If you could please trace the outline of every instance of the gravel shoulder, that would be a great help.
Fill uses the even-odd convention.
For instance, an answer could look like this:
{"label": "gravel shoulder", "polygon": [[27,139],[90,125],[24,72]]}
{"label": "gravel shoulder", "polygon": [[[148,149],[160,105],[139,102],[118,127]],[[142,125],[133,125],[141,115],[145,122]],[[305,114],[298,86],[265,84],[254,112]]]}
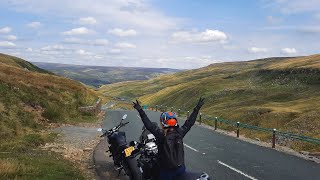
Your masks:
{"label": "gravel shoulder", "polygon": [[43,150],[47,150],[56,152],[62,154],[65,159],[72,162],[75,166],[81,170],[86,178],[87,179],[95,179],[96,175],[93,160],[93,150],[100,141],[100,133],[96,129],[101,127],[101,123],[104,118],[105,111],[98,115],[99,121],[92,123],[80,123],[72,125],[68,124],[55,124],[51,126],[50,131],[57,134],[56,140],[52,143],[46,143],[42,148]]}

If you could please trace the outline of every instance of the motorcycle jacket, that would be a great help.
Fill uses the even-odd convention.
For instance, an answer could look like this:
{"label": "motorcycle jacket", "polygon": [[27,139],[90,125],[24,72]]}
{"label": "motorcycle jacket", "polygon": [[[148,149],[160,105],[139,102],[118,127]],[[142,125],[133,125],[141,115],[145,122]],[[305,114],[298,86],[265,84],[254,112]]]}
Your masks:
{"label": "motorcycle jacket", "polygon": [[146,114],[142,109],[138,111],[146,129],[150,131],[156,138],[156,142],[158,147],[158,161],[161,169],[174,169],[178,167],[184,166],[184,157],[183,138],[195,123],[199,110],[198,108],[194,108],[193,112],[181,127],[178,126],[174,127],[169,127],[165,132],[157,126],[157,124],[152,123]]}

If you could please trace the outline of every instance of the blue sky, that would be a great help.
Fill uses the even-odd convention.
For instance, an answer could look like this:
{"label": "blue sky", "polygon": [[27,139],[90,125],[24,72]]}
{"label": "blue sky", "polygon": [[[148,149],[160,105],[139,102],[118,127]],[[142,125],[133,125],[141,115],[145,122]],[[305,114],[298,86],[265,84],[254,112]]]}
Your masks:
{"label": "blue sky", "polygon": [[292,56],[309,55],[319,53],[320,41],[320,0],[227,0],[199,0],[195,1],[183,0],[80,0],[76,1],[70,0],[9,0],[0,2],[0,52],[18,56],[30,61],[52,62],[72,64],[118,66],[158,67],[181,68],[196,68],[219,62],[238,61],[275,56]]}

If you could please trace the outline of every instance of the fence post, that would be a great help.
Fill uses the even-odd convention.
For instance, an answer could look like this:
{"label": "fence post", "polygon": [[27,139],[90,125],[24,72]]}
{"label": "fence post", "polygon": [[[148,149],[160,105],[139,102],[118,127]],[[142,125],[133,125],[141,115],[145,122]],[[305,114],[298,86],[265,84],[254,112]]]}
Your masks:
{"label": "fence post", "polygon": [[217,130],[217,119],[219,118],[215,117],[215,125],[214,129]]}
{"label": "fence post", "polygon": [[180,116],[180,111],[182,110],[178,109],[178,116]]}
{"label": "fence post", "polygon": [[158,105],[155,106],[155,111],[158,111]]}
{"label": "fence post", "polygon": [[189,116],[190,111],[187,111],[187,118],[188,120]]}
{"label": "fence post", "polygon": [[171,112],[173,112],[173,107],[171,107]]}
{"label": "fence post", "polygon": [[273,133],[272,142],[272,148],[275,148],[276,138],[276,129],[273,129]]}
{"label": "fence post", "polygon": [[237,122],[237,138],[239,138],[239,128],[240,122]]}
{"label": "fence post", "polygon": [[165,111],[167,111],[167,106],[165,106]]}
{"label": "fence post", "polygon": [[198,114],[200,115],[199,118],[199,123],[201,126],[202,120],[202,113]]}

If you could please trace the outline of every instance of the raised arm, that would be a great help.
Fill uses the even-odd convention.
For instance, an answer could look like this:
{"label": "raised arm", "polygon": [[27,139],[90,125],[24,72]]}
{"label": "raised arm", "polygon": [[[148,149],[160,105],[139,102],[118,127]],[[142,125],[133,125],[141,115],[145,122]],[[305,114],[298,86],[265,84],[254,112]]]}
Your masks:
{"label": "raised arm", "polygon": [[163,138],[164,135],[163,134],[160,128],[151,122],[150,120],[142,108],[137,100],[135,101],[137,102],[133,102],[133,107],[138,111],[142,121],[147,130],[149,130],[155,137],[159,139]]}
{"label": "raised arm", "polygon": [[183,126],[180,128],[183,138],[186,134],[191,128],[194,124],[196,120],[197,116],[199,112],[199,111],[203,105],[204,103],[204,98],[199,97],[201,98],[199,99],[198,103],[189,117],[185,122]]}

